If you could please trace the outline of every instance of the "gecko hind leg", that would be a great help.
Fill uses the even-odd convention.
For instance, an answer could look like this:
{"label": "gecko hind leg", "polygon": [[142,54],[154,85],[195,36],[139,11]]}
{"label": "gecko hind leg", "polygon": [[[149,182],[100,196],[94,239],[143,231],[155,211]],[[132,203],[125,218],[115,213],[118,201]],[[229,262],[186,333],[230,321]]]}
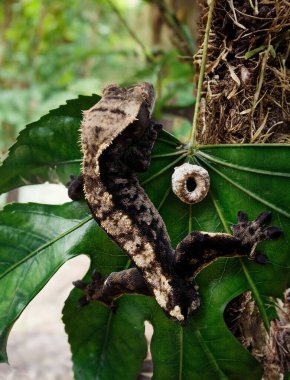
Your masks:
{"label": "gecko hind leg", "polygon": [[84,291],[84,296],[79,301],[80,306],[84,306],[93,301],[98,301],[109,307],[113,312],[116,309],[115,300],[124,294],[133,294],[152,295],[142,277],[142,276],[136,268],[132,268],[118,272],[112,272],[108,277],[104,278],[97,271],[93,271],[92,276],[92,280],[90,283],[86,283],[80,280],[73,282],[74,286]]}
{"label": "gecko hind leg", "polygon": [[278,227],[272,226],[266,226],[271,220],[271,212],[263,212],[253,221],[248,221],[247,215],[243,212],[239,211],[237,217],[238,223],[231,226],[234,235],[223,233],[212,233],[193,231],[183,240],[177,246],[174,259],[174,265],[176,270],[181,276],[190,277],[195,277],[201,270],[212,262],[220,257],[246,256],[250,259],[264,265],[267,261],[267,257],[255,249],[259,242],[266,240],[273,240],[279,238],[282,232]]}

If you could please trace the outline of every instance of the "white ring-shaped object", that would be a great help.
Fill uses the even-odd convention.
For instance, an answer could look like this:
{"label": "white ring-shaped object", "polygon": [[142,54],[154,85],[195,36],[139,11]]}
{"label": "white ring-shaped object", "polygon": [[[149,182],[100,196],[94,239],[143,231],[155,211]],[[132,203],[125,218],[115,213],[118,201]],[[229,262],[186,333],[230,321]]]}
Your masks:
{"label": "white ring-shaped object", "polygon": [[[203,168],[197,165],[193,165],[188,163],[185,163],[178,167],[175,167],[174,172],[172,176],[172,189],[175,194],[184,202],[190,204],[198,203],[205,198],[209,190],[210,184],[210,178],[208,172]],[[194,185],[195,186],[193,190],[188,189],[188,186],[191,187]],[[188,181],[193,178],[193,185]]]}

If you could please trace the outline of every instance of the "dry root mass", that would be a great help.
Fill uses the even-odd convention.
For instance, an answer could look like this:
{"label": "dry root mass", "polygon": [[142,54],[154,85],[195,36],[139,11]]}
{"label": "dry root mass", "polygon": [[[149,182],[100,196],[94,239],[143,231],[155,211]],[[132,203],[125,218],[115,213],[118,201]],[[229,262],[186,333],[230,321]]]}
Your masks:
{"label": "dry root mass", "polygon": [[[289,44],[290,2],[281,0],[276,1],[264,0],[238,0],[216,0],[210,33],[205,77],[199,122],[199,142],[204,144],[217,143],[248,143],[275,142],[290,143],[289,74]],[[205,6],[203,16],[201,20],[200,37],[202,41],[209,7]],[[201,43],[200,49],[193,59],[199,67],[203,47]]]}

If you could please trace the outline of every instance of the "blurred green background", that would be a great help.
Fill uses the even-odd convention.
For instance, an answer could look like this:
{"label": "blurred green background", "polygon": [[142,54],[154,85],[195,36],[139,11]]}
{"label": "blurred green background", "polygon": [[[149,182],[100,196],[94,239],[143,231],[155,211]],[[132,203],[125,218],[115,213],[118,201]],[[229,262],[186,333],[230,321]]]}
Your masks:
{"label": "blurred green background", "polygon": [[3,157],[21,129],[28,123],[36,120],[50,110],[81,94],[88,95],[101,92],[102,86],[114,82],[121,84],[132,83],[142,80],[148,80],[155,85],[158,95],[155,116],[168,121],[168,128],[182,137],[187,135],[193,110],[193,71],[191,57],[194,52],[194,7],[186,1],[96,0],[72,0],[68,2],[52,0],[2,0],[0,11],[1,39],[0,44],[0,152]]}

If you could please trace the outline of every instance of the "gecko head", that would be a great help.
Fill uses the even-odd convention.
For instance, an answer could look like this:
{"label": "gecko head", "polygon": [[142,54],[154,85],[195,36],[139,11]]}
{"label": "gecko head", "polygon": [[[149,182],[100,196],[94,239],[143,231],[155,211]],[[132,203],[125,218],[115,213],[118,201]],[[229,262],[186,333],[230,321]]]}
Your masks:
{"label": "gecko head", "polygon": [[150,115],[152,114],[155,102],[155,91],[153,85],[147,82],[141,82],[140,84],[142,96],[146,104],[147,104]]}
{"label": "gecko head", "polygon": [[153,85],[147,82],[141,82],[137,84],[132,86],[131,85],[131,89],[140,95],[145,103],[149,112],[150,116],[152,114],[155,102],[155,91]]}
{"label": "gecko head", "polygon": [[135,99],[139,99],[145,103],[151,117],[155,102],[155,91],[153,85],[148,82],[141,82],[127,87],[122,87],[116,84],[110,84],[105,87],[102,92],[102,97],[110,96],[110,94],[116,95],[124,98],[125,100],[126,96],[129,100]]}

